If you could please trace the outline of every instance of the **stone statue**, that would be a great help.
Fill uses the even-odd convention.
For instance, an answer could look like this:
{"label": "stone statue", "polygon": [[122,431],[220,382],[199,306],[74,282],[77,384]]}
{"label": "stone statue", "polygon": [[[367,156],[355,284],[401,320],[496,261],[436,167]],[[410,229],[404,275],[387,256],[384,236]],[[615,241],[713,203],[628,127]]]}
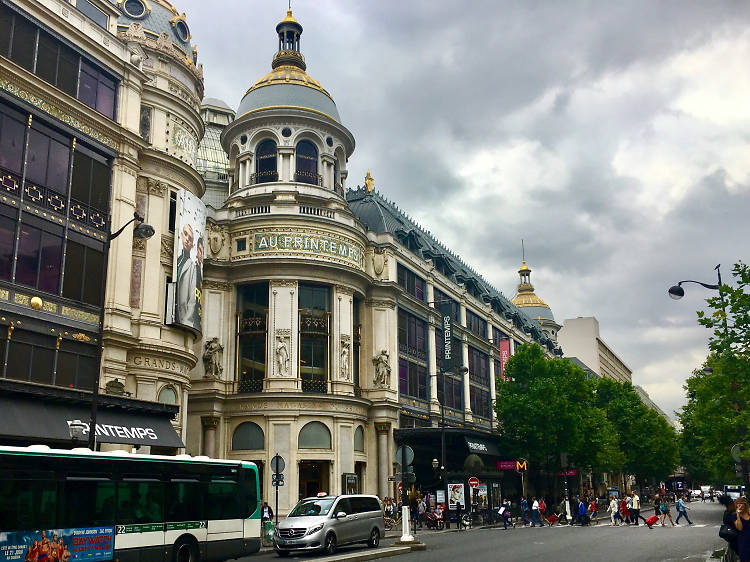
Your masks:
{"label": "stone statue", "polygon": [[340,365],[340,369],[341,379],[348,381],[350,380],[349,357],[349,341],[342,341],[341,344]]}
{"label": "stone statue", "polygon": [[391,368],[389,362],[389,354],[387,350],[383,349],[380,353],[373,358],[373,363],[375,366],[374,384],[376,388],[386,388],[390,387],[390,380]]}
{"label": "stone statue", "polygon": [[280,337],[277,337],[276,354],[276,359],[278,371],[281,376],[287,376],[289,369],[289,353],[287,345],[284,338]]}
{"label": "stone statue", "polygon": [[203,357],[205,372],[205,376],[211,378],[220,379],[223,372],[222,361],[222,357],[223,347],[220,343],[218,337],[214,337],[206,342]]}

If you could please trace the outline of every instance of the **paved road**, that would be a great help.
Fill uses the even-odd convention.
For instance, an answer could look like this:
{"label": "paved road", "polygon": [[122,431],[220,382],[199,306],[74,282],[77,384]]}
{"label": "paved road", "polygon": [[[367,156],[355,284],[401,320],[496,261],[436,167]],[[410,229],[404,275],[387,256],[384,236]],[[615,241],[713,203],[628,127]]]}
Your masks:
{"label": "paved road", "polygon": [[[418,532],[418,538],[427,545],[427,551],[410,553],[391,559],[400,562],[415,561],[432,562],[436,560],[476,562],[487,560],[511,560],[515,562],[527,560],[553,560],[558,562],[604,561],[608,562],[659,561],[692,561],[707,560],[713,552],[727,544],[717,536],[723,509],[718,503],[690,503],[690,515],[694,525],[688,526],[682,521],[678,527],[656,527],[650,531],[645,525],[626,527],[611,527],[605,522],[589,527],[516,528],[512,530],[494,529],[476,529],[459,532],[454,530]],[[275,559],[275,553],[267,552],[248,558],[245,562]],[[303,560],[314,560],[319,557],[311,556],[290,559]],[[340,552],[358,552],[360,548],[351,547]],[[396,538],[389,538],[380,544],[391,544]]]}

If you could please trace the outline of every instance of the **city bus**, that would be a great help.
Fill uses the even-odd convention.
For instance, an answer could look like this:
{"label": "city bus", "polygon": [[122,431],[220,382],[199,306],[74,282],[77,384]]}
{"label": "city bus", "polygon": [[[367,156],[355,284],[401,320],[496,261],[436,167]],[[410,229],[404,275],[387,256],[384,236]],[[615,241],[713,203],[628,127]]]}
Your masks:
{"label": "city bus", "polygon": [[114,560],[120,562],[213,562],[235,558],[258,552],[260,548],[260,511],[257,467],[252,462],[210,459],[206,457],[141,455],[120,451],[94,452],[88,449],[56,450],[40,444],[27,447],[0,447],[0,562],[65,562]]}

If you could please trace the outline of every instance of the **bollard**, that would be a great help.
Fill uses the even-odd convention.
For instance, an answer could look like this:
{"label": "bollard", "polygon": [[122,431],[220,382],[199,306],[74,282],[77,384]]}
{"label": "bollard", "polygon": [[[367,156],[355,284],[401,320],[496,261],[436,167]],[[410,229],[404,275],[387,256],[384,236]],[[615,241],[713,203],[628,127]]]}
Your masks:
{"label": "bollard", "polygon": [[408,506],[402,506],[402,534],[400,542],[413,542],[415,538],[411,535],[410,518],[410,510]]}

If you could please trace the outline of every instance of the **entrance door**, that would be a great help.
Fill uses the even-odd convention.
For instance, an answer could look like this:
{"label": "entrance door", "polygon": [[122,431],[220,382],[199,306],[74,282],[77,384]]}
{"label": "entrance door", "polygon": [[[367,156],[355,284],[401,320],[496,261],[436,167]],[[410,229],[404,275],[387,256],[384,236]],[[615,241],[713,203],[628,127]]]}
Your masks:
{"label": "entrance door", "polygon": [[299,464],[299,500],[308,497],[314,497],[320,492],[330,493],[329,472],[329,461],[301,461]]}

